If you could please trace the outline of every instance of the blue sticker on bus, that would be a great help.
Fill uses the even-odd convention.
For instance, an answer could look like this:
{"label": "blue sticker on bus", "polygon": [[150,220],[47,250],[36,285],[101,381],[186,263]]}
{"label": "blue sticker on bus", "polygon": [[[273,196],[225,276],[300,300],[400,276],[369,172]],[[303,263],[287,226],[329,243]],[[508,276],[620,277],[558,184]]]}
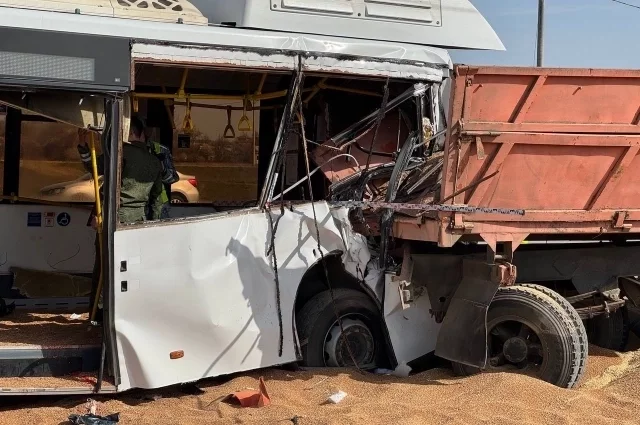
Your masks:
{"label": "blue sticker on bus", "polygon": [[38,212],[30,212],[28,213],[27,222],[27,226],[30,227],[41,227],[42,225],[42,213]]}
{"label": "blue sticker on bus", "polygon": [[69,225],[71,220],[70,216],[67,212],[63,212],[59,214],[58,213],[57,220],[58,225],[64,227]]}

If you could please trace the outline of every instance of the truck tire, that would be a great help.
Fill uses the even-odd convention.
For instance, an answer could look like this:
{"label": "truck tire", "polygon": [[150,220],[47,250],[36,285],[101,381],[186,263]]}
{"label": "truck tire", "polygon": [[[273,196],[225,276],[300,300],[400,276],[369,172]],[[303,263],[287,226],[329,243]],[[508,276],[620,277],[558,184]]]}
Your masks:
{"label": "truck tire", "polygon": [[[354,366],[346,344],[349,340],[351,350],[359,368],[366,369],[380,366],[384,359],[384,336],[381,323],[381,314],[375,303],[365,294],[355,290],[339,288],[333,290],[335,301],[335,309],[332,303],[330,291],[321,292],[308,301],[296,315],[296,322],[301,348],[303,360],[303,365],[311,367],[347,367]],[[340,313],[345,337],[343,335],[336,317],[336,310]]]}
{"label": "truck tire", "polygon": [[627,346],[630,330],[630,323],[627,308],[623,307],[610,314],[608,318],[603,315],[587,320],[588,337],[590,342],[600,347],[616,351],[623,351]]}
{"label": "truck tire", "polygon": [[564,297],[557,292],[544,286],[536,284],[521,284],[521,286],[535,289],[543,293],[551,298],[558,303],[571,318],[578,328],[578,333],[580,337],[580,345],[585,352],[585,354],[580,365],[579,376],[581,376],[586,368],[588,355],[588,345],[589,343],[588,334],[584,323],[575,309]]}
{"label": "truck tire", "polygon": [[[531,285],[518,285],[499,289],[489,308],[487,316],[489,370],[529,370],[540,378],[559,387],[570,388],[576,385],[584,370],[588,353],[587,337],[584,325],[571,305],[559,295],[548,289]],[[454,373],[465,376],[481,372],[480,369],[453,362]]]}

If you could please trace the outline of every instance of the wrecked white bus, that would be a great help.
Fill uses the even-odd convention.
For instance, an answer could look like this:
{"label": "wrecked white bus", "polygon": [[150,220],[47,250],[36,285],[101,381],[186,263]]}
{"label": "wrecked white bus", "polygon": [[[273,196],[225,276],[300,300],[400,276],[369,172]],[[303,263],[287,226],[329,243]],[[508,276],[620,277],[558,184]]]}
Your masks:
{"label": "wrecked white bus", "polygon": [[[500,167],[512,148],[518,159],[526,153],[500,138],[524,138],[519,147],[552,145],[571,131],[557,129],[542,143],[535,124],[526,133],[511,127],[524,125],[520,118],[538,104],[521,98],[554,75],[504,69],[482,72],[453,67],[444,47],[503,48],[495,33],[467,0],[447,2],[240,2],[231,9],[228,2],[107,2],[72,6],[51,1],[47,10],[19,2],[0,3],[0,103],[7,105],[5,121],[1,250],[4,303],[17,308],[0,319],[6,333],[0,334],[0,391],[4,394],[114,392],[137,388],[156,388],[225,374],[300,361],[309,366],[395,367],[433,353],[453,362],[455,370],[466,375],[487,368],[525,369],[558,386],[573,387],[585,368],[588,339],[607,347],[619,346],[628,334],[627,301],[636,298],[634,265],[619,260],[636,252],[623,238],[635,231],[633,208],[614,220],[608,204],[580,215],[592,218],[572,227],[564,216],[544,215],[553,204],[528,205],[493,178],[514,171]],[[48,186],[34,195],[24,191],[28,166],[24,136],[29,122],[63,123],[71,128],[89,128],[99,136],[105,159],[102,254],[104,323],[87,331],[87,322],[69,313],[90,310],[80,281],[93,267],[95,231],[87,224],[92,203],[50,201],[66,188]],[[252,168],[241,168],[234,181],[201,179],[199,204],[174,204],[169,219],[125,224],[117,221],[122,147],[133,112],[145,118],[156,139],[172,150],[179,170],[190,152],[203,164],[240,157],[228,154],[243,145]],[[206,191],[223,190],[232,197],[249,171],[256,172],[255,192],[247,200],[209,199]],[[560,234],[592,239],[610,238],[595,247],[571,243],[555,250],[532,243]],[[606,272],[597,275],[575,257],[604,258]],[[517,99],[492,117],[490,100],[510,96]],[[618,135],[613,144],[624,147],[633,140]],[[77,139],[70,136],[57,142],[74,148]],[[380,41],[381,25],[394,27]],[[635,83],[640,76],[630,72],[623,77]],[[487,94],[471,105],[471,94]],[[202,138],[207,130],[220,140]],[[541,165],[524,161],[531,171]],[[43,162],[31,167],[45,173]],[[525,239],[531,243],[513,253]],[[614,246],[612,234],[623,236]],[[599,83],[616,87],[616,80]]]}

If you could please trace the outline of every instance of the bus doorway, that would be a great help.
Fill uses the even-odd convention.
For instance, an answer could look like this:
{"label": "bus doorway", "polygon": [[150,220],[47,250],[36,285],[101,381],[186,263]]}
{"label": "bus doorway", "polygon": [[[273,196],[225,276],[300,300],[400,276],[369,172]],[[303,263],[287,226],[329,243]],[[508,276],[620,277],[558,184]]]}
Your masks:
{"label": "bus doorway", "polygon": [[[62,393],[67,394],[91,392],[99,388],[102,392],[116,391],[104,369],[106,354],[104,328],[89,325],[91,275],[94,265],[96,232],[89,221],[95,198],[77,190],[85,181],[93,185],[93,180],[82,167],[77,149],[79,127],[105,125],[105,99],[95,95],[74,113],[61,113],[45,106],[47,97],[71,100],[78,106],[82,94],[67,92],[35,92],[28,95],[7,91],[0,93],[0,101],[5,102],[0,110],[0,143],[3,155],[1,165],[2,196],[0,202],[0,298],[4,307],[0,311],[0,391],[5,394]],[[98,151],[105,151],[99,136],[96,143]]]}

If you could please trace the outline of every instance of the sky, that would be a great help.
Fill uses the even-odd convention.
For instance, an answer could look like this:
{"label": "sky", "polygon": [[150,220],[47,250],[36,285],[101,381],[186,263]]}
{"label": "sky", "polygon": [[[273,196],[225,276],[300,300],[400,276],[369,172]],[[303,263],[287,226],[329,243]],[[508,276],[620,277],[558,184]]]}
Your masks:
{"label": "sky", "polygon": [[[608,0],[545,0],[545,15],[544,66],[557,67],[636,68],[640,68],[640,10]],[[506,52],[484,51],[450,51],[454,63],[494,65],[516,65],[531,66],[535,65],[537,14],[538,0],[471,0],[477,9],[482,13],[501,39],[507,50]],[[640,6],[640,0],[623,0],[628,3]]]}

